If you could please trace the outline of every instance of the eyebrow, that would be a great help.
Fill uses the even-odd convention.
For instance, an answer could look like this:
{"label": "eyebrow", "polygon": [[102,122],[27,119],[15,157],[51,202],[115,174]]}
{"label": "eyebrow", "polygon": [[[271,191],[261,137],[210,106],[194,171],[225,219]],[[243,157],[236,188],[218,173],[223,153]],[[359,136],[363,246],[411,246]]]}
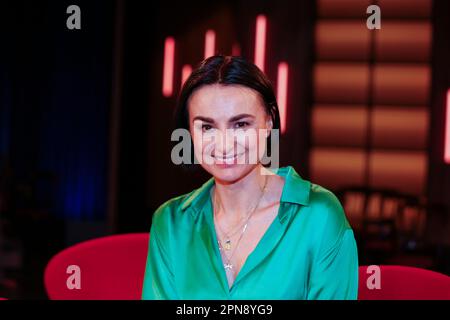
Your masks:
{"label": "eyebrow", "polygon": [[[244,118],[250,117],[251,118],[255,118],[253,115],[249,114],[239,114],[237,115],[232,117],[227,121],[230,122],[235,122],[240,120]],[[200,120],[204,122],[213,123],[215,122],[214,119],[207,117],[199,116],[197,116],[193,118],[193,121],[198,120]]]}

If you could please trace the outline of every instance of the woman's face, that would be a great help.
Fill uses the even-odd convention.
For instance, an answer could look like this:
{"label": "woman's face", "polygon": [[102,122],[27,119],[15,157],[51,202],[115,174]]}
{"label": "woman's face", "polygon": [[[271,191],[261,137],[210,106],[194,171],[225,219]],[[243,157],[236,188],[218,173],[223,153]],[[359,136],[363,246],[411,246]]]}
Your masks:
{"label": "woman's face", "polygon": [[204,169],[217,179],[227,183],[233,183],[248,174],[259,162],[265,151],[266,138],[273,125],[270,116],[266,113],[262,99],[257,91],[240,85],[225,85],[215,84],[200,87],[193,92],[188,101],[190,131],[193,141],[196,160],[201,164]]}

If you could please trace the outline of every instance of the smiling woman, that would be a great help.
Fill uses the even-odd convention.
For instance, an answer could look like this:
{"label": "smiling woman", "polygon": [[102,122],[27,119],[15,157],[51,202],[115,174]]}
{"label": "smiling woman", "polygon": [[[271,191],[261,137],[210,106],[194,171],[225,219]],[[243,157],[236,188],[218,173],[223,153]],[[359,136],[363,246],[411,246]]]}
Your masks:
{"label": "smiling woman", "polygon": [[[189,115],[190,129],[196,158],[202,162],[208,159],[215,160],[207,162],[203,166],[209,173],[218,179],[225,180],[236,179],[243,175],[243,171],[252,168],[245,166],[238,166],[238,164],[245,164],[245,156],[249,155],[248,164],[257,164],[259,151],[264,151],[265,140],[272,127],[272,119],[264,111],[263,104],[257,92],[245,87],[232,85],[226,86],[216,84],[195,89],[189,100]],[[259,136],[257,131],[269,131],[264,136],[264,140],[260,141],[254,140]],[[235,168],[241,170],[218,170],[216,169]]]}
{"label": "smiling woman", "polygon": [[203,61],[192,73],[185,83],[181,92],[176,113],[176,128],[189,131],[196,160],[212,177],[198,189],[170,200],[160,206],[153,215],[148,256],[142,294],[142,299],[356,299],[358,272],[357,250],[354,236],[341,205],[333,193],[300,177],[292,166],[273,168],[263,164],[263,157],[280,127],[278,107],[271,83],[256,66],[239,57],[213,56]]}

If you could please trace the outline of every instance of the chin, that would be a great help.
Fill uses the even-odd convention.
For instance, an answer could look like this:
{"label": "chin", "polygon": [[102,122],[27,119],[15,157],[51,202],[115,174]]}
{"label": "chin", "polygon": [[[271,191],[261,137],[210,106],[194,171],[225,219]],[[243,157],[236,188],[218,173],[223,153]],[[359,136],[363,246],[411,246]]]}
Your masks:
{"label": "chin", "polygon": [[212,165],[204,165],[204,169],[210,173],[215,179],[219,180],[223,183],[233,183],[239,180],[244,177],[255,168],[256,164],[245,164],[223,165],[214,164]]}

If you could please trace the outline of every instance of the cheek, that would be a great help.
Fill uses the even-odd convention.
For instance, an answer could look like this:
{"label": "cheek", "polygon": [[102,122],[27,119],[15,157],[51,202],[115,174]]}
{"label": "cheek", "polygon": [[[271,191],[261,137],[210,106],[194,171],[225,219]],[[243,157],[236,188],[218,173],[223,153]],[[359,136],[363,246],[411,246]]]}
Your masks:
{"label": "cheek", "polygon": [[212,141],[213,141],[213,137],[209,134],[207,133],[203,133],[201,129],[197,130],[194,129],[194,130],[191,134],[194,147],[194,152],[197,157],[198,158],[202,157],[203,159],[205,154],[206,155],[211,154],[214,145]]}
{"label": "cheek", "polygon": [[194,144],[194,148],[195,154],[201,153],[202,145],[202,136],[197,133],[193,132],[191,136],[192,138],[192,143]]}
{"label": "cheek", "polygon": [[194,148],[197,149],[200,144],[201,146],[201,135],[199,135],[195,130],[191,132],[191,136],[193,144],[194,144]]}
{"label": "cheek", "polygon": [[265,148],[266,140],[266,136],[264,132],[266,132],[264,130],[250,129],[248,130],[247,130],[245,134],[240,134],[236,135],[236,140],[238,148],[239,149],[244,149],[249,151],[260,150],[258,149],[263,149]]}
{"label": "cheek", "polygon": [[201,150],[200,150],[202,146],[201,135],[198,134],[195,129],[190,132],[193,146],[194,153],[197,157],[198,159],[199,152],[199,150],[201,154]]}
{"label": "cheek", "polygon": [[236,134],[235,139],[237,147],[237,153],[240,153],[245,151],[249,151],[255,149],[257,146],[257,141],[256,137],[252,134]]}

